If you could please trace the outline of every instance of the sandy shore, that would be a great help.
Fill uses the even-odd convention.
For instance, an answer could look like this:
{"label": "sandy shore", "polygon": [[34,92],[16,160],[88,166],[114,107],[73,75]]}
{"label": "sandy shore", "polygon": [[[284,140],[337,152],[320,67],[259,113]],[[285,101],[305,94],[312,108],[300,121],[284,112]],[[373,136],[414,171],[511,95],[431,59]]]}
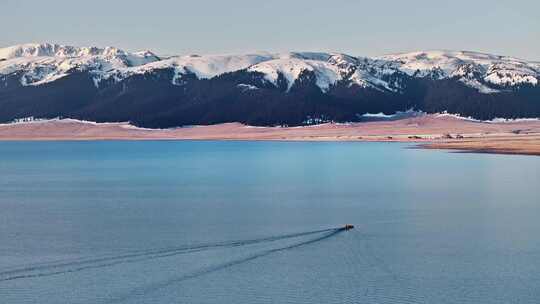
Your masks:
{"label": "sandy shore", "polygon": [[510,136],[488,137],[483,137],[449,141],[428,143],[420,145],[421,148],[436,149],[444,149],[455,150],[463,152],[488,153],[509,154],[536,155],[540,156],[540,135],[534,135]]}
{"label": "sandy shore", "polygon": [[[425,115],[392,121],[379,121],[345,124],[326,124],[304,127],[253,127],[236,123],[168,129],[150,129],[138,128],[126,123],[99,123],[83,122],[72,119],[39,121],[0,125],[0,140],[199,140],[270,140],[293,141],[396,141],[425,143],[421,147],[440,149],[453,149],[480,152],[540,155],[540,120],[493,123],[471,121],[450,116]],[[452,138],[447,138],[449,133]]]}

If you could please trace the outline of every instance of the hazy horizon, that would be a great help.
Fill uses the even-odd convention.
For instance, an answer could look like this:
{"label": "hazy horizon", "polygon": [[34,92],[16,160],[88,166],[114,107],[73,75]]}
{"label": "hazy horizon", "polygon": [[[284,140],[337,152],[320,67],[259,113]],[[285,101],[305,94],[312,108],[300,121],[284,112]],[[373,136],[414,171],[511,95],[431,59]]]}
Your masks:
{"label": "hazy horizon", "polygon": [[113,46],[131,51],[148,50],[165,55],[188,54],[214,54],[301,51],[337,52],[360,56],[373,56],[422,50],[465,50],[509,56],[530,60],[540,60],[540,19],[537,14],[540,9],[540,3],[530,0],[522,1],[519,6],[511,3],[495,4],[485,1],[470,2],[459,0],[452,3],[438,3],[422,0],[413,5],[409,3],[374,3],[365,1],[333,3],[318,1],[296,1],[291,3],[280,0],[269,3],[255,3],[243,0],[224,3],[205,0],[196,3],[181,1],[155,0],[151,6],[147,4],[112,2],[100,0],[74,5],[69,0],[58,0],[53,3],[7,0],[0,14],[0,27],[11,30],[0,33],[0,46],[4,47],[23,43],[44,42],[81,46]]}

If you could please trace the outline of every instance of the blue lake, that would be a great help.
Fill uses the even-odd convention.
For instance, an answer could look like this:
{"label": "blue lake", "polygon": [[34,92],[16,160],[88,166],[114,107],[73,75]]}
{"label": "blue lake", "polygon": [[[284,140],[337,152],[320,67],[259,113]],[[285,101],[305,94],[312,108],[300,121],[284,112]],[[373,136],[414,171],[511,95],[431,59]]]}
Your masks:
{"label": "blue lake", "polygon": [[[94,142],[0,142],[0,303],[343,303],[540,303],[540,157],[452,153],[441,151],[411,149],[405,144],[366,143],[161,141],[133,142],[98,141]],[[357,227],[350,231],[336,230],[349,222]]]}

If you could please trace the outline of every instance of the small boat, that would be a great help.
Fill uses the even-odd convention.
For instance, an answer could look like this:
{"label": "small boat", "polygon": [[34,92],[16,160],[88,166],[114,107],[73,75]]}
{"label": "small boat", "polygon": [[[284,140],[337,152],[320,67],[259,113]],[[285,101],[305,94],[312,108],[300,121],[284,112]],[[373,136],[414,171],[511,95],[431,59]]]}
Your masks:
{"label": "small boat", "polygon": [[346,224],[342,229],[343,230],[350,230],[354,228],[354,225],[350,224]]}

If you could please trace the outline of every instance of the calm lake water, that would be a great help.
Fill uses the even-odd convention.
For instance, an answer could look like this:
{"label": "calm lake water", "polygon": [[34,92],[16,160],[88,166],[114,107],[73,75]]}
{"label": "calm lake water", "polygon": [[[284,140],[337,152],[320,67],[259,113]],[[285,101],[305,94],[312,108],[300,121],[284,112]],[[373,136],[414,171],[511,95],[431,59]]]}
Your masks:
{"label": "calm lake water", "polygon": [[[0,142],[0,303],[372,303],[540,303],[540,157],[453,153],[411,149],[402,144],[374,143],[195,142]],[[335,230],[347,223],[357,226],[352,232]]]}

